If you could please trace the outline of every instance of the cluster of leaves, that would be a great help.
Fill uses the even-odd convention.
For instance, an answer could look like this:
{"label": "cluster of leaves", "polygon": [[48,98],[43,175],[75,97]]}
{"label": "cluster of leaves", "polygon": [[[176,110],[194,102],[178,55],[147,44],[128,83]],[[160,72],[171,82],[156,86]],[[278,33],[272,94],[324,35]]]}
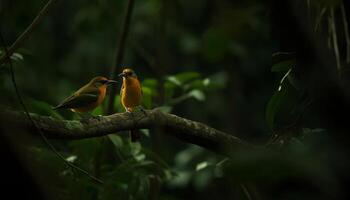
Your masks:
{"label": "cluster of leaves", "polygon": [[[217,84],[219,83],[211,81],[210,77],[202,78],[201,73],[195,72],[183,72],[176,74],[167,76],[164,82],[162,87],[164,91],[164,104],[160,106],[165,109],[163,111],[171,112],[172,107],[188,99],[192,98],[198,101],[204,101],[206,97],[204,93],[220,86]],[[153,104],[153,99],[159,95],[159,81],[155,79],[145,79],[142,83],[143,86],[144,98],[143,102],[146,108],[151,108],[157,105]]]}
{"label": "cluster of leaves", "polygon": [[[19,53],[16,52],[11,55],[11,59],[14,61],[19,61],[23,60],[23,55]],[[1,50],[0,51],[0,56],[6,55],[5,54],[5,52],[7,51]]]}

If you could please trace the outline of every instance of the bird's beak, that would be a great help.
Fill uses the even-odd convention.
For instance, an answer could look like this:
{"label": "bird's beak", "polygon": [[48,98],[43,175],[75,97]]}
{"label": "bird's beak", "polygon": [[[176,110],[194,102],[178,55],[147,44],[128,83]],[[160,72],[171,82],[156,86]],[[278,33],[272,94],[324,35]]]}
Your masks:
{"label": "bird's beak", "polygon": [[127,75],[125,73],[121,73],[117,75],[120,77],[125,77]]}
{"label": "bird's beak", "polygon": [[111,85],[112,84],[117,83],[117,81],[113,80],[108,80],[107,85]]}

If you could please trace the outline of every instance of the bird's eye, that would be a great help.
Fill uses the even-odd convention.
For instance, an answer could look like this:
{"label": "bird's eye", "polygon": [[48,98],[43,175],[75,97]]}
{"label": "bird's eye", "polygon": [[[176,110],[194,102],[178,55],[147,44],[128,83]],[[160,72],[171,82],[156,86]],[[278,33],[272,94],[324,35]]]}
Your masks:
{"label": "bird's eye", "polygon": [[126,77],[130,76],[130,71],[129,73],[128,71],[124,73]]}

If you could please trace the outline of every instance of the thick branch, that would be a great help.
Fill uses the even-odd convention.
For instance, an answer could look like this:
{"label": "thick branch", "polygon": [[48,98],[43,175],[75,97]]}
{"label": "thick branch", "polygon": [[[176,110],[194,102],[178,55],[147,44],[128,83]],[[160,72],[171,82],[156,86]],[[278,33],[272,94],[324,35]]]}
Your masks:
{"label": "thick branch", "polygon": [[[134,119],[130,113],[117,113],[112,115],[91,119],[87,122],[82,122],[74,120],[60,120],[49,117],[32,114],[31,115],[36,124],[45,134],[47,138],[65,139],[69,140],[98,137],[122,131],[136,128],[143,129],[143,128],[148,129],[156,127],[164,127],[164,133],[171,135],[183,141],[198,145],[216,152],[226,152],[238,148],[253,147],[236,137],[210,127],[204,124],[179,117],[175,115],[164,113],[157,109],[152,110],[146,110],[145,113],[141,112],[137,112],[133,113]],[[32,123],[27,118],[24,113],[13,111],[8,111],[0,113],[1,125],[20,127],[30,130],[36,133]]]}

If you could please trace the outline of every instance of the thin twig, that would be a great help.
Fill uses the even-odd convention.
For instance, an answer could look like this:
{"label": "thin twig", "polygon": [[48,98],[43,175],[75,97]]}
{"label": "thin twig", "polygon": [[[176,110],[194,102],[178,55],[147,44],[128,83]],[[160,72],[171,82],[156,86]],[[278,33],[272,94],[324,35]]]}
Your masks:
{"label": "thin twig", "polygon": [[29,120],[33,125],[40,135],[43,140],[56,155],[65,162],[68,166],[81,172],[89,177],[98,183],[103,184],[103,181],[90,174],[90,173],[71,163],[64,158],[58,151],[49,141],[46,137],[43,132],[38,126],[35,122],[30,115],[19,90],[16,81],[15,74],[13,68],[12,60],[10,59],[10,55],[8,50],[4,39],[1,32],[0,33],[0,37],[3,48],[4,46],[5,55],[9,60],[11,78],[14,89],[20,103],[26,115]]}
{"label": "thin twig", "polygon": [[341,70],[341,65],[339,51],[337,38],[337,34],[335,22],[334,9],[334,7],[333,6],[330,10],[330,16],[329,21],[331,29],[332,36],[333,42],[333,47],[336,59],[338,73],[340,76]]}
{"label": "thin twig", "polygon": [[346,63],[349,64],[350,64],[350,39],[349,32],[348,23],[346,15],[346,12],[344,7],[344,3],[342,1],[341,7],[342,17],[343,19],[344,33],[346,41]]}
{"label": "thin twig", "polygon": [[[112,65],[110,77],[112,79],[116,79],[117,77],[118,68],[121,64],[122,63],[125,51],[125,44],[129,29],[134,2],[134,0],[128,0],[126,11],[124,18],[120,37],[117,45],[115,61],[114,65]],[[115,94],[117,94],[117,88],[118,87],[114,86],[110,89],[109,95],[110,93],[107,106],[107,113],[111,115],[114,111],[114,104]]]}
{"label": "thin twig", "polygon": [[322,8],[319,15],[316,20],[315,25],[314,31],[317,32],[320,27],[320,25],[322,21],[323,17],[325,14],[327,10],[327,7],[326,6]]}
{"label": "thin twig", "polygon": [[311,4],[310,0],[307,0],[307,4],[308,14],[308,18],[310,24],[312,20],[311,17]]}
{"label": "thin twig", "polygon": [[243,192],[247,198],[248,200],[252,200],[252,196],[250,195],[249,191],[245,185],[243,184],[239,184],[241,188],[243,191]]}
{"label": "thin twig", "polygon": [[8,50],[8,55],[10,56],[2,55],[0,58],[0,66],[4,63],[8,61],[10,61],[10,59],[9,59],[12,55],[22,44],[28,37],[47,14],[48,12],[58,0],[49,0],[46,4],[39,12],[32,22],[25,30],[16,40],[11,46]]}

